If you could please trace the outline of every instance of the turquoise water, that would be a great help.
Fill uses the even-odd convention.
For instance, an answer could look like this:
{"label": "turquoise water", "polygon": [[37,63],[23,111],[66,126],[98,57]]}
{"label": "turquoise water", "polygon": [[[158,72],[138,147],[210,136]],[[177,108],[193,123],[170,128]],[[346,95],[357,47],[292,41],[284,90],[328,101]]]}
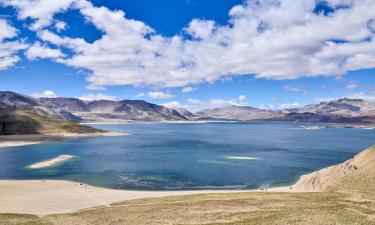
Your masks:
{"label": "turquoise water", "polygon": [[[0,179],[62,179],[78,181],[105,187],[124,189],[146,189],[153,190],[176,189],[210,189],[214,188],[249,189],[292,184],[302,174],[344,161],[364,149],[375,143],[375,131],[360,129],[334,129],[306,130],[298,128],[301,124],[277,122],[258,122],[254,123],[210,123],[188,124],[158,123],[134,123],[119,125],[95,125],[95,127],[115,131],[127,131],[130,136],[114,137],[98,137],[75,139],[38,145],[6,148],[0,150]],[[26,168],[31,164],[56,157],[63,154],[76,155],[75,159],[53,167],[33,170]]]}

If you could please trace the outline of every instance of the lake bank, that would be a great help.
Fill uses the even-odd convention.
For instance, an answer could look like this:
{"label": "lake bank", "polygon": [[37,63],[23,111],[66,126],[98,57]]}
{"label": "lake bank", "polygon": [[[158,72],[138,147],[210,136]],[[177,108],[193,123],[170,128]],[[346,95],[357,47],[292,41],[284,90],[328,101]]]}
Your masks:
{"label": "lake bank", "polygon": [[121,190],[110,189],[97,187],[77,182],[58,180],[0,180],[0,213],[16,213],[42,215],[55,214],[70,213],[82,210],[101,206],[108,207],[113,203],[124,201],[147,198],[153,198],[171,196],[190,195],[214,193],[218,194],[252,192],[295,192],[288,187],[271,188],[267,190],[203,190],[181,191],[143,191]]}
{"label": "lake bank", "polygon": [[[375,157],[375,145],[363,151],[351,159],[343,163],[333,166],[302,176],[294,185],[290,186],[256,190],[204,190],[182,191],[145,191],[119,190],[97,187],[77,182],[58,180],[0,180],[0,213],[9,213],[32,214],[42,216],[53,214],[59,214],[70,213],[97,207],[114,207],[113,203],[139,199],[167,197],[170,196],[178,196],[206,194],[225,194],[248,193],[294,193],[317,192],[326,191],[328,187],[341,186],[343,184],[338,184],[336,178],[332,181],[328,181],[334,176],[338,178],[349,174],[353,179],[364,172],[368,175],[374,176],[372,161]],[[325,189],[322,185],[323,180],[325,180]],[[319,182],[319,188],[314,189]],[[360,173],[356,174],[359,170]]]}
{"label": "lake bank", "polygon": [[15,147],[31,145],[40,144],[51,142],[62,141],[68,138],[73,138],[96,137],[109,137],[124,136],[128,135],[128,133],[122,132],[104,132],[102,133],[90,133],[80,134],[72,133],[50,134],[46,135],[42,134],[19,135],[0,135],[0,149],[2,148],[11,147]]}

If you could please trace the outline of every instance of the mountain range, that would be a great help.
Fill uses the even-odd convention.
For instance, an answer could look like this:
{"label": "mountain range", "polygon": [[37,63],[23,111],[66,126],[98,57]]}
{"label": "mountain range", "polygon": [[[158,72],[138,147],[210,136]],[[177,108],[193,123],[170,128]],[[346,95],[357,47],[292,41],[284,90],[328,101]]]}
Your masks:
{"label": "mountain range", "polygon": [[0,93],[0,108],[7,108],[11,107],[16,108],[27,108],[41,115],[54,119],[64,119],[78,121],[93,121],[97,122],[104,121],[136,120],[141,121],[187,120],[188,119],[177,111],[163,106],[150,103],[140,100],[134,100],[112,101],[107,100],[91,101],[85,101],[75,98],[64,98],[60,97],[56,98],[35,98],[13,92],[5,91]]}
{"label": "mountain range", "polygon": [[298,108],[294,108],[279,110],[271,110],[263,109],[247,106],[236,106],[232,105],[227,107],[203,110],[193,113],[181,108],[174,109],[140,100],[130,100],[114,101],[108,100],[86,101],[75,98],[65,98],[61,97],[53,98],[36,98],[8,91],[2,91],[0,94],[0,109],[15,108],[26,108],[38,114],[52,119],[65,120],[70,120],[82,122],[114,122],[134,120],[135,121],[193,121],[206,120],[239,121],[268,120],[279,121],[314,122],[339,123],[375,124],[375,103],[369,102],[359,99],[351,99],[345,98],[313,104]]}

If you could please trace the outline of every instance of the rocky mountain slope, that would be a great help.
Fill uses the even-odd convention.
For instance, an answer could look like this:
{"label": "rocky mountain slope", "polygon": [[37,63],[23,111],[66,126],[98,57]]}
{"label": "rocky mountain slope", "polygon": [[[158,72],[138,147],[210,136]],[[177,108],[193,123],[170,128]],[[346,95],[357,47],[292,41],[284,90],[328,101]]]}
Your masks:
{"label": "rocky mountain slope", "polygon": [[333,166],[302,176],[296,184],[292,186],[292,189],[296,191],[325,191],[339,189],[358,189],[375,187],[375,146],[372,146],[357,155],[351,159],[338,165]]}
{"label": "rocky mountain slope", "polygon": [[137,100],[111,101],[106,100],[94,101],[84,101],[74,98],[34,98],[13,92],[5,91],[7,92],[0,92],[0,108],[26,108],[36,113],[54,119],[64,119],[78,121],[105,121],[112,120],[116,121],[121,120],[161,121],[166,120],[186,120],[188,119],[176,111],[159,105]]}
{"label": "rocky mountain slope", "polygon": [[84,133],[100,133],[104,131],[93,128],[86,126],[81,125],[76,122],[65,120],[54,120],[40,115],[30,110],[24,109],[16,109],[11,108],[7,109],[0,109],[0,135],[15,135],[38,134],[56,134],[75,133],[79,134]]}
{"label": "rocky mountain slope", "polygon": [[216,108],[212,109],[202,110],[196,113],[195,116],[208,119],[225,120],[247,121],[261,119],[265,119],[277,117],[281,116],[282,115],[277,112],[275,112],[270,110],[260,109],[248,106],[236,106],[232,105],[234,106],[230,106],[223,108]]}
{"label": "rocky mountain slope", "polygon": [[266,120],[281,121],[312,122],[354,124],[375,124],[375,103],[369,102],[359,99],[348,99],[346,98],[309,105],[299,108],[286,109],[277,111],[263,109],[247,106],[231,106],[220,108],[202,110],[194,114],[185,109],[173,109],[139,100],[134,100],[112,101],[108,100],[86,101],[74,98],[34,98],[13,92],[5,91],[0,93],[0,109],[5,108],[27,108],[40,115],[55,119],[91,122],[118,122],[131,120],[140,121],[175,121],[198,120],[216,120],[239,121]]}
{"label": "rocky mountain slope", "polygon": [[275,119],[280,120],[298,121],[305,122],[317,122],[340,123],[375,123],[375,103],[369,102],[359,99],[352,99],[345,98],[337,100],[308,105],[304,107],[291,109],[286,109],[281,111],[283,116]]}
{"label": "rocky mountain slope", "polygon": [[320,102],[322,103],[308,105],[300,108],[289,109],[283,110],[283,113],[310,113],[326,115],[336,115],[349,117],[370,116],[375,115],[375,103],[369,102],[359,99],[352,99],[344,98],[340,99],[326,102]]}

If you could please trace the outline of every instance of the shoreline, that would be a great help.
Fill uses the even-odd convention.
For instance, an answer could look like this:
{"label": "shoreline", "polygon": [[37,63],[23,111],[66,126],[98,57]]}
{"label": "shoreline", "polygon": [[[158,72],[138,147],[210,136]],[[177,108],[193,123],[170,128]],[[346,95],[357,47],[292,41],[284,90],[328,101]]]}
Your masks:
{"label": "shoreline", "polygon": [[0,136],[0,149],[10,147],[17,147],[30,145],[43,144],[51,142],[61,141],[65,140],[69,138],[74,138],[97,137],[107,137],[126,136],[130,134],[123,132],[104,132],[102,133],[86,133],[82,134],[72,133],[48,134],[42,134],[20,135],[12,135]]}
{"label": "shoreline", "polygon": [[[154,198],[172,196],[207,194],[246,193],[251,193],[255,192],[262,193],[299,193],[318,192],[325,191],[320,186],[330,184],[318,176],[324,171],[330,171],[334,168],[352,168],[349,163],[351,159],[346,162],[316,171],[302,176],[293,184],[289,186],[285,186],[268,188],[261,188],[249,190],[212,189],[200,190],[165,190],[160,191],[124,190],[106,188],[93,186],[79,182],[64,180],[0,180],[0,213],[9,213],[30,214],[42,216],[54,214],[72,213],[96,207],[111,207],[111,204],[119,202],[147,198]],[[28,136],[29,140],[34,140],[41,137],[46,138],[60,138],[56,140],[63,140],[70,137],[83,137],[98,136],[98,134],[88,134],[80,135],[64,134],[68,136],[50,136],[46,135],[38,136]],[[371,150],[371,154],[375,151],[375,147],[371,147],[367,150],[365,150],[352,159],[364,158]],[[107,132],[104,136],[119,135],[120,133]],[[340,171],[339,174],[347,174],[349,171]],[[319,181],[319,187],[315,188],[316,181]],[[14,140],[20,137],[7,138]],[[127,135],[125,132],[120,134]],[[2,139],[0,138],[0,144]]]}
{"label": "shoreline", "polygon": [[248,190],[225,190],[223,189],[189,190],[144,191],[140,190],[122,190],[99,187],[73,181],[61,180],[0,180],[0,213],[9,213],[30,214],[42,216],[53,214],[73,213],[79,211],[91,209],[97,207],[115,207],[110,204],[125,201],[148,198],[156,198],[160,197],[205,194],[246,193],[305,193],[322,192],[333,189],[328,189],[338,185],[337,180],[331,180],[333,176],[340,181],[345,175],[356,173],[360,165],[364,167],[372,163],[375,156],[375,145],[364,150],[352,158],[342,163],[321,169],[314,172],[303,175],[292,185],[286,186]]}
{"label": "shoreline", "polygon": [[127,190],[114,189],[98,187],[79,182],[64,180],[0,180],[0,213],[11,213],[30,214],[42,216],[53,214],[57,214],[72,213],[97,207],[111,207],[111,204],[119,202],[147,198],[154,198],[172,196],[207,194],[241,193],[252,192],[305,192],[303,191],[296,191],[289,188],[291,187],[278,187],[266,189],[240,190],[230,190],[226,189],[220,190],[215,189],[199,190],[175,190],[159,191]]}

